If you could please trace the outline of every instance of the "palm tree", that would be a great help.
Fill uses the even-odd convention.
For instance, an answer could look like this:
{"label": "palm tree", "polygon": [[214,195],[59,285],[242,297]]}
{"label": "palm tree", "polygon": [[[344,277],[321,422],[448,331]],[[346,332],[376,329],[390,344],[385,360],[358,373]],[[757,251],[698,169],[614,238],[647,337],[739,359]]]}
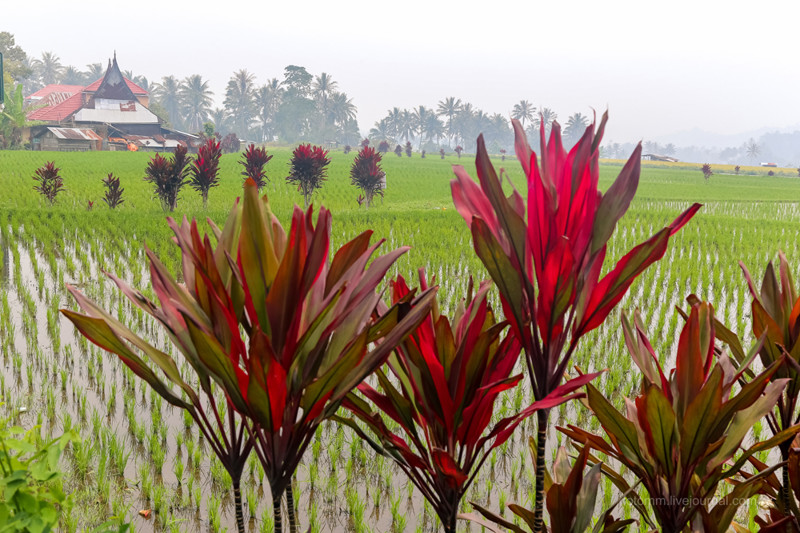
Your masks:
{"label": "palm tree", "polygon": [[393,139],[399,136],[401,128],[402,112],[398,107],[394,107],[393,109],[389,111],[387,117],[386,117],[389,128],[390,135]]}
{"label": "palm tree", "polygon": [[60,58],[53,52],[43,52],[40,60],[34,60],[34,68],[36,73],[40,79],[42,84],[46,85],[59,83],[64,69],[60,62]]}
{"label": "palm tree", "polygon": [[409,110],[405,109],[401,112],[398,128],[398,136],[403,138],[407,143],[413,135],[415,130],[414,115]]}
{"label": "palm tree", "polygon": [[209,82],[203,80],[201,75],[195,74],[186,78],[181,85],[179,93],[181,98],[183,112],[185,117],[187,128],[192,132],[200,132],[203,125],[208,119],[211,106],[213,93],[209,87]]}
{"label": "palm tree", "polygon": [[183,118],[181,112],[181,83],[175,76],[164,76],[160,83],[155,83],[152,92],[154,97],[167,113],[169,123],[174,127],[179,129],[183,127]]}
{"label": "palm tree", "polygon": [[86,64],[87,70],[87,77],[89,84],[102,78],[105,72],[101,63]]}
{"label": "palm tree", "polygon": [[276,133],[275,122],[277,111],[280,105],[284,90],[278,78],[274,78],[258,89],[255,97],[255,101],[261,128],[262,136],[262,141],[271,141]]}
{"label": "palm tree", "polygon": [[231,118],[231,125],[239,137],[244,138],[248,135],[249,129],[255,113],[255,76],[247,71],[247,69],[243,69],[235,72],[228,82],[226,89],[226,95],[224,101],[224,106]]}
{"label": "palm tree", "polygon": [[223,108],[216,108],[209,113],[209,120],[215,125],[215,131],[221,135],[226,135],[229,131],[231,123],[231,117],[229,114],[227,109]]}
{"label": "palm tree", "polygon": [[323,136],[327,127],[329,108],[329,98],[336,89],[338,85],[329,74],[324,72],[320,75],[315,77],[312,86],[312,92],[313,96],[318,103],[320,114],[321,112],[321,129]]}
{"label": "palm tree", "polygon": [[752,137],[746,144],[746,152],[749,158],[756,161],[761,152],[760,146],[758,144]]}
{"label": "palm tree", "polygon": [[394,142],[392,127],[389,122],[389,118],[387,117],[375,123],[375,126],[370,130],[369,135],[370,140],[374,143],[385,140],[387,141]]}
{"label": "palm tree", "polygon": [[352,100],[348,98],[346,93],[337,93],[331,95],[329,103],[330,108],[329,115],[334,123],[337,127],[340,136],[346,136],[346,127],[351,126],[355,120],[357,109]]}
{"label": "palm tree", "polygon": [[525,125],[526,120],[531,122],[534,120],[534,116],[536,109],[528,100],[521,100],[519,103],[514,105],[511,115],[513,118],[521,121],[523,128]]}
{"label": "palm tree", "polygon": [[433,142],[438,145],[441,139],[445,137],[445,125],[432,111],[428,115],[424,128],[427,140]]}
{"label": "palm tree", "polygon": [[564,131],[564,136],[570,144],[574,145],[580,139],[589,123],[588,117],[579,112],[577,112],[570,116],[567,120]]}
{"label": "palm tree", "polygon": [[539,114],[533,121],[532,123],[526,131],[531,138],[538,139],[541,125],[544,123],[545,133],[548,134],[553,121],[557,120],[557,114],[552,109],[545,107],[540,107]]}
{"label": "palm tree", "polygon": [[463,103],[452,122],[452,130],[451,135],[455,134],[456,141],[465,142],[472,134],[475,128],[473,124],[474,112],[474,106],[470,103]]}
{"label": "palm tree", "polygon": [[419,149],[421,149],[422,144],[430,116],[435,116],[432,111],[421,105],[414,109],[413,116],[413,121],[414,127],[419,139]]}
{"label": "palm tree", "polygon": [[489,131],[488,138],[497,142],[502,147],[508,146],[512,141],[512,131],[508,119],[500,113],[494,113],[489,120]]}
{"label": "palm tree", "polygon": [[439,116],[447,116],[448,120],[446,126],[450,141],[452,141],[454,131],[453,128],[453,119],[460,110],[462,106],[461,100],[454,97],[448,97],[438,103],[436,114]]}
{"label": "palm tree", "polygon": [[61,79],[61,83],[69,85],[85,85],[85,78],[84,74],[78,69],[71,65],[66,67],[63,71]]}

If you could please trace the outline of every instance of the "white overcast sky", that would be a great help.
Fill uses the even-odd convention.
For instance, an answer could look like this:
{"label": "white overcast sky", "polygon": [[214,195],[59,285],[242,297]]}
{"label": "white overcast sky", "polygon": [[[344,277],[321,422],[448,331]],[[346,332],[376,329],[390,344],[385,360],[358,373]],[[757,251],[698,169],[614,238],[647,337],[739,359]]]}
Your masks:
{"label": "white overcast sky", "polygon": [[696,128],[722,134],[739,133],[766,127],[777,129],[800,124],[800,1],[641,1],[626,0],[441,2],[434,0],[225,1],[145,0],[134,2],[39,0],[34,3],[4,0],[0,14],[0,31],[10,31],[30,56],[53,50],[65,64],[84,68],[87,63],[106,62],[116,49],[120,68],[144,75],[152,82],[170,74],[183,77],[197,72],[210,81],[219,104],[231,72],[245,68],[256,75],[258,83],[281,75],[286,64],[302,65],[315,75],[327,71],[358,107],[359,126],[366,131],[392,107],[435,106],[443,97],[456,96],[489,113],[509,114],[514,104],[523,99],[554,109],[562,121],[572,112],[609,109],[610,121],[606,139],[620,142],[662,137],[673,132]]}

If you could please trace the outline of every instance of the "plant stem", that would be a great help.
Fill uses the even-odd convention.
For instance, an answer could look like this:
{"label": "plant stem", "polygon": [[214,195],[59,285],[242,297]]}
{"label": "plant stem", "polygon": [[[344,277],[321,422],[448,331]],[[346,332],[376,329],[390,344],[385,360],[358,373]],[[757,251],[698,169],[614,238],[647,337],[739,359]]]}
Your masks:
{"label": "plant stem", "polygon": [[237,529],[238,533],[245,533],[245,529],[243,513],[241,492],[240,487],[240,479],[233,479],[233,486],[235,509]]}
{"label": "plant stem", "polygon": [[545,533],[543,515],[544,485],[546,442],[547,438],[548,410],[541,410],[537,412],[537,448],[535,490],[535,509],[533,533]]}
{"label": "plant stem", "polygon": [[286,492],[287,498],[287,504],[289,519],[290,533],[296,533],[298,528],[296,517],[294,500],[293,491],[293,482],[294,481],[290,480],[289,486]]}
{"label": "plant stem", "polygon": [[282,521],[281,502],[282,494],[273,494],[273,506],[274,528],[274,533],[283,533]]}

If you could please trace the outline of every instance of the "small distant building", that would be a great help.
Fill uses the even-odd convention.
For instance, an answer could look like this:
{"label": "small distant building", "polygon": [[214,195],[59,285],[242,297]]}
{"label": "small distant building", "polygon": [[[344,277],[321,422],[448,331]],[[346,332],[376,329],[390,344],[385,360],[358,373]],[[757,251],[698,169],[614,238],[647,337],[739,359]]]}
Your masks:
{"label": "small distant building", "polygon": [[[50,85],[27,97],[28,104],[34,107],[27,115],[27,119],[41,124],[29,128],[28,134],[33,150],[55,150],[59,151],[123,149],[127,150],[172,151],[180,144],[192,147],[200,141],[196,136],[164,128],[156,114],[149,110],[149,95],[146,90],[124,77],[115,57],[110,61],[104,77],[85,87],[66,85]],[[100,140],[85,138],[91,130]]]}
{"label": "small distant building", "polygon": [[765,167],[776,167],[778,166],[777,163],[766,162],[762,162],[760,165],[760,166]]}
{"label": "small distant building", "polygon": [[656,154],[643,154],[642,157],[643,160],[653,161],[672,162],[678,162],[679,159],[669,156],[662,155]]}
{"label": "small distant building", "polygon": [[31,139],[38,146],[40,150],[57,151],[79,151],[102,150],[103,139],[93,129],[47,127],[37,132],[36,136]]}

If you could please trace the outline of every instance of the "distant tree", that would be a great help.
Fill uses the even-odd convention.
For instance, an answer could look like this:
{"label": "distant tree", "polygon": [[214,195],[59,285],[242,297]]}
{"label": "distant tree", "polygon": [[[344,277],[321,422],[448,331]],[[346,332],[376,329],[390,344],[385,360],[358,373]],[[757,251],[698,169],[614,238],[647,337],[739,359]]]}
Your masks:
{"label": "distant tree", "polygon": [[350,119],[339,126],[340,141],[348,144],[357,144],[362,135],[356,119]]}
{"label": "distant tree", "polygon": [[317,103],[319,113],[320,121],[319,131],[321,136],[325,136],[330,133],[328,129],[330,125],[330,98],[335,91],[338,85],[332,78],[330,74],[324,72],[314,78],[312,85],[312,93],[314,98]]}
{"label": "distant tree", "polygon": [[60,169],[54,166],[54,162],[47,162],[44,166],[37,168],[32,179],[38,183],[33,187],[48,203],[51,207],[55,202],[58,194],[64,190],[63,180],[59,173]]}
{"label": "distant tree", "polygon": [[110,209],[114,209],[121,205],[124,201],[122,197],[124,190],[120,185],[120,179],[112,174],[114,173],[109,173],[106,178],[101,179],[106,190],[104,194],[103,200]]}
{"label": "distant tree", "polygon": [[181,92],[181,83],[175,76],[164,76],[160,82],[153,85],[152,95],[161,105],[165,109],[169,123],[175,128],[180,129],[184,128],[184,123],[182,111]]}
{"label": "distant tree", "polygon": [[213,93],[209,87],[209,82],[203,80],[199,74],[195,74],[186,78],[180,87],[179,95],[180,94],[182,106],[187,128],[193,133],[201,131],[203,125],[209,118],[209,114],[211,107]]}
{"label": "distant tree", "polygon": [[268,154],[266,149],[262,147],[257,147],[253,144],[250,144],[243,154],[243,158],[240,161],[244,168],[242,175],[253,180],[260,192],[266,185],[268,178],[264,170],[264,166],[271,160],[273,156]]}
{"label": "distant tree", "polygon": [[33,64],[34,70],[43,85],[55,84],[60,82],[64,69],[60,62],[60,58],[53,52],[43,52],[40,59],[34,59]]}
{"label": "distant tree", "polygon": [[432,110],[431,110],[421,105],[414,109],[413,113],[412,122],[413,130],[419,138],[419,148],[421,148],[423,140],[427,131],[427,128],[430,122],[430,118],[435,116]]}
{"label": "distant tree", "polygon": [[388,150],[388,140],[393,140],[393,137],[391,133],[391,128],[387,119],[385,118],[375,123],[375,126],[369,131],[369,137],[373,142],[383,141],[387,141],[387,152]]}
{"label": "distant tree", "polygon": [[339,134],[343,134],[347,126],[351,121],[355,121],[357,108],[353,103],[352,99],[347,97],[347,93],[334,93],[330,96],[329,103],[329,116],[338,129]]}
{"label": "distant tree", "polygon": [[208,139],[205,144],[201,145],[196,156],[193,161],[190,169],[188,182],[190,186],[201,194],[204,209],[207,209],[207,202],[210,189],[219,185],[219,162],[222,152],[220,142],[214,139]]}
{"label": "distant tree", "polygon": [[0,51],[3,55],[4,61],[4,72],[7,77],[5,83],[10,84],[13,82],[20,83],[25,79],[33,75],[34,70],[30,65],[29,59],[27,54],[20,46],[16,44],[14,35],[3,30],[0,34]]}
{"label": "distant tree", "polygon": [[250,129],[250,126],[256,113],[255,75],[248,72],[246,68],[235,72],[228,82],[225,95],[224,106],[231,118],[231,126],[234,132],[241,137],[247,137]]}
{"label": "distant tree", "polygon": [[402,155],[403,150],[401,146],[398,144],[394,150],[395,154],[399,157],[403,156]]}
{"label": "distant tree", "polygon": [[708,180],[713,174],[710,164],[706,163],[701,168],[701,170],[703,174],[705,179]]}
{"label": "distant tree", "polygon": [[446,116],[448,119],[446,125],[446,129],[449,143],[453,142],[454,129],[453,118],[457,115],[461,108],[462,104],[461,100],[454,97],[448,97],[439,102],[436,113],[439,116]]}
{"label": "distant tree", "polygon": [[221,108],[214,108],[209,115],[210,120],[214,125],[214,131],[220,135],[229,133],[231,126],[231,118],[227,109]]}
{"label": "distant tree", "polygon": [[85,74],[75,67],[70,65],[63,69],[62,74],[61,83],[69,85],[85,85],[86,81]]}
{"label": "distant tree", "polygon": [[540,107],[538,115],[534,119],[530,127],[526,131],[529,137],[537,140],[536,144],[538,144],[539,134],[541,125],[543,122],[545,129],[545,133],[549,135],[552,124],[557,118],[557,114],[552,109],[545,107]]}
{"label": "distant tree", "polygon": [[208,121],[203,124],[203,135],[205,138],[209,138],[214,137],[215,133],[215,125],[212,121]]}
{"label": "distant tree", "polygon": [[410,142],[406,142],[405,148],[405,152],[407,156],[407,157],[411,157],[412,153],[412,146]]}
{"label": "distant tree", "polygon": [[664,154],[668,156],[674,156],[677,151],[677,149],[673,143],[668,143],[664,148]]}
{"label": "distant tree", "polygon": [[458,112],[454,118],[453,126],[455,138],[466,143],[466,140],[473,138],[477,138],[476,129],[474,126],[475,110],[474,106],[470,103],[467,102],[462,104]]}
{"label": "distant tree", "polygon": [[372,205],[373,198],[376,194],[382,197],[386,183],[386,177],[380,166],[382,155],[370,147],[364,147],[358,153],[352,165],[350,173],[352,184],[361,189],[364,195],[364,203],[367,209]]}
{"label": "distant tree", "polygon": [[428,115],[425,128],[426,141],[438,144],[445,136],[445,125],[436,115],[431,112]]}
{"label": "distant tree", "polygon": [[86,77],[89,83],[99,80],[104,76],[105,70],[101,63],[92,63],[86,65]]}
{"label": "distant tree", "polygon": [[534,120],[534,116],[536,109],[528,100],[521,100],[519,103],[514,105],[511,115],[513,118],[521,121],[523,128],[526,121],[532,122]]}
{"label": "distant tree", "polygon": [[589,123],[588,117],[579,112],[577,112],[570,116],[567,120],[564,131],[564,136],[572,146],[579,141]]}
{"label": "distant tree", "polygon": [[154,186],[154,197],[158,198],[164,211],[174,211],[177,205],[181,188],[186,184],[188,171],[187,166],[191,160],[187,155],[187,148],[183,145],[179,145],[173,154],[172,160],[168,160],[160,154],[155,154],[146,167],[144,180]]}
{"label": "distant tree", "polygon": [[751,160],[757,160],[761,152],[761,149],[758,143],[752,138],[746,143],[746,152],[748,156]]}
{"label": "distant tree", "polygon": [[287,182],[296,185],[303,196],[306,209],[309,205],[311,197],[315,191],[321,188],[327,176],[327,170],[330,160],[327,156],[328,152],[321,147],[308,144],[300,144],[293,152],[293,156],[290,163],[290,175],[286,177]]}
{"label": "distant tree", "polygon": [[311,84],[314,77],[302,66],[290,65],[284,68],[284,80],[282,84],[285,91],[276,116],[276,124],[279,135],[284,141],[291,142],[304,138],[308,138],[311,132],[317,105],[311,97]]}
{"label": "distant tree", "polygon": [[276,125],[277,113],[283,96],[284,90],[280,82],[277,78],[273,78],[257,90],[255,100],[261,134],[261,141],[272,141],[277,131]]}

